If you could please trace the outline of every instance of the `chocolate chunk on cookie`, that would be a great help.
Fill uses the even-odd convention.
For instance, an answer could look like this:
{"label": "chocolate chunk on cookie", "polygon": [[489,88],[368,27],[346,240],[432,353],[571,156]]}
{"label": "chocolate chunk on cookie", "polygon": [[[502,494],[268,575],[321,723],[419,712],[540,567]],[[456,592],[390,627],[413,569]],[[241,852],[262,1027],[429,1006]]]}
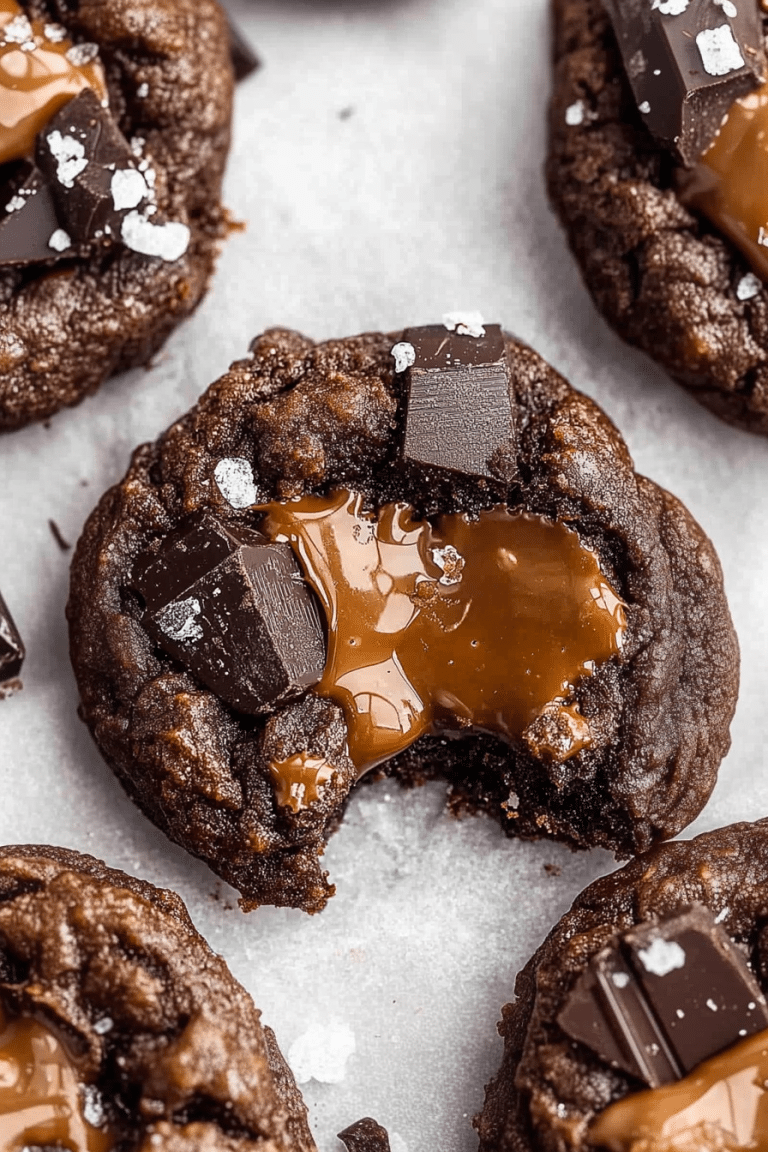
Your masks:
{"label": "chocolate chunk on cookie", "polygon": [[217,0],[162,0],[138,8],[128,0],[70,5],[0,1],[0,220],[0,430],[13,429],[77,403],[115,372],[146,363],[204,296],[226,226],[220,188],[229,145],[233,82],[229,24]]}
{"label": "chocolate chunk on cookie", "polygon": [[[354,784],[376,767],[409,784],[433,776],[451,781],[453,806],[489,811],[511,836],[552,837],[580,847],[600,845],[628,855],[682,829],[706,802],[724,751],[737,690],[738,656],[716,557],[701,529],[675,499],[634,472],[625,444],[605,416],[526,347],[489,324],[485,343],[458,330],[455,318],[446,318],[433,390],[440,420],[459,427],[465,388],[489,386],[496,399],[463,425],[460,468],[449,438],[426,462],[409,449],[422,332],[372,334],[318,345],[283,329],[267,332],[168,434],[137,452],[125,480],[105,495],[87,526],[74,557],[68,615],[83,718],[126,789],[151,819],[240,890],[245,908],[268,902],[318,911],[333,892],[319,859]],[[246,553],[284,557],[257,587]],[[454,387],[457,363],[465,383]]]}
{"label": "chocolate chunk on cookie", "polygon": [[758,1147],[764,1142],[768,1067],[768,1011],[764,895],[768,874],[768,821],[733,826],[684,842],[660,845],[584,890],[516,980],[516,1001],[503,1009],[504,1062],[487,1090],[484,1111],[477,1118],[481,1152],[505,1152],[523,1147],[581,1149],[604,1147],[620,1152],[667,1147]]}
{"label": "chocolate chunk on cookie", "polygon": [[0,1127],[5,1148],[77,1148],[85,1152],[106,1152],[118,1148],[188,1152],[248,1152],[267,1145],[276,1152],[316,1152],[301,1095],[269,1029],[263,1028],[252,1000],[194,928],[179,896],[107,867],[95,858],[52,847],[1,847],[0,853],[0,1060],[17,1075],[0,1083]]}
{"label": "chocolate chunk on cookie", "polygon": [[550,120],[547,177],[549,194],[598,309],[624,339],[647,352],[698,400],[731,424],[768,435],[768,72],[764,48],[768,11],[759,0],[721,3],[710,0],[668,0],[650,5],[634,0],[554,0],[555,74]]}

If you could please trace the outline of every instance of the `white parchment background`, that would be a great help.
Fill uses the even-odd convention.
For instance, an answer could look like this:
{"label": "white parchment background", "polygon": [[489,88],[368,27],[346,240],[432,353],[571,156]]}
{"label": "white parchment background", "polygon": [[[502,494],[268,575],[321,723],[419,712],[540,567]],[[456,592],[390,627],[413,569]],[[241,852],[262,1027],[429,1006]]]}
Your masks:
{"label": "white parchment background", "polygon": [[393,1152],[468,1152],[477,1146],[470,1122],[502,1052],[495,1025],[517,971],[579,890],[612,863],[604,853],[576,856],[558,847],[507,842],[490,820],[453,821],[442,812],[442,787],[406,794],[386,785],[362,789],[326,856],[339,895],[319,918],[266,908],[246,918],[210,872],[166,841],[126,800],[75,715],[76,691],[68,661],[64,616],[69,562],[48,531],[50,517],[72,541],[101,492],[123,474],[132,447],[160,433],[268,325],[296,326],[317,339],[436,321],[446,309],[476,308],[529,341],[577,386],[597,398],[623,431],[639,468],[685,500],[717,544],[743,649],[743,685],[731,753],[698,830],[768,813],[766,619],[768,442],[726,428],[681,393],[647,360],[622,346],[595,313],[545,200],[541,176],[548,77],[547,0],[231,0],[230,7],[263,56],[264,68],[239,89],[226,201],[249,230],[229,240],[209,298],[151,369],[113,381],[98,397],[42,426],[0,439],[0,584],[29,646],[25,692],[0,706],[0,841],[61,843],[87,851],[183,894],[197,925],[253,994],[286,1051],[312,1026],[331,1040],[352,1030],[356,1045],[341,1083],[305,1085],[320,1152],[341,1152],[333,1134],[362,1115],[373,1114],[392,1132]]}

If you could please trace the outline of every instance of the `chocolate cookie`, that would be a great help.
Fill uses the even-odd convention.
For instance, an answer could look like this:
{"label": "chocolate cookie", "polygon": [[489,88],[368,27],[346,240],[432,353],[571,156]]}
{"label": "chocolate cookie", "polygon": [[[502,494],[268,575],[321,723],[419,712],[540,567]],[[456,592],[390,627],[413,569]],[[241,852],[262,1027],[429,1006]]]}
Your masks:
{"label": "chocolate cookie", "polygon": [[85,527],[73,561],[68,617],[82,716],[126,790],[154,822],[241,891],[246,909],[265,902],[319,911],[333,892],[319,861],[355,781],[374,767],[410,784],[436,776],[451,782],[451,805],[488,810],[511,836],[557,838],[579,848],[600,845],[628,855],[680,830],[700,811],[714,784],[737,694],[738,654],[715,553],[701,530],[676,499],[635,473],[620,434],[593,402],[575,391],[525,345],[471,316],[395,335],[371,334],[317,345],[292,331],[270,330],[157,442],[137,449],[126,478],[104,496]]}
{"label": "chocolate cookie", "polygon": [[82,0],[76,4],[60,0],[0,0],[0,429],[14,429],[79,401],[114,373],[148,362],[178,323],[193,311],[206,291],[227,220],[219,196],[229,144],[233,80],[228,21],[215,0]]}
{"label": "chocolate cookie", "polygon": [[623,338],[647,352],[702,403],[730,423],[763,434],[768,433],[768,132],[768,79],[763,43],[768,27],[768,10],[756,0],[735,5],[705,0],[641,5],[632,0],[553,0],[555,76],[550,115],[550,139],[547,175],[549,193],[597,307]]}
{"label": "chocolate cookie", "polygon": [[0,848],[0,1057],[3,1073],[0,1089],[0,1128],[4,1147],[63,1147],[102,1152],[115,1148],[154,1152],[250,1152],[261,1147],[283,1152],[315,1152],[302,1099],[270,1029],[263,1028],[253,1001],[195,930],[180,897],[71,851],[37,846]]}
{"label": "chocolate cookie", "polygon": [[768,821],[732,826],[688,841],[661,845],[583,891],[517,979],[515,1003],[506,1005],[500,1027],[506,1046],[501,1070],[486,1090],[485,1108],[477,1120],[481,1152],[539,1149],[632,1149],[748,1147],[759,1134],[764,1142],[765,1086],[768,1069],[768,979],[764,899],[768,882]]}

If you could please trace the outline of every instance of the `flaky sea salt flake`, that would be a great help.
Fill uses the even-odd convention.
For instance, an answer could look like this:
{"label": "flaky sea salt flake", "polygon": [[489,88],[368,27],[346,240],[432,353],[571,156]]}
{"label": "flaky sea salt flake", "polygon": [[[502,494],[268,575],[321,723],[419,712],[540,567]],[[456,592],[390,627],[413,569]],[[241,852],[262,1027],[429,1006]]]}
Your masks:
{"label": "flaky sea salt flake", "polygon": [[52,43],[62,43],[67,37],[67,31],[62,25],[54,23],[44,24],[43,32],[46,39]]}
{"label": "flaky sea salt flake", "polygon": [[46,138],[50,151],[57,163],[57,179],[62,186],[69,189],[73,187],[75,179],[88,165],[83,144],[70,135],[63,135],[59,130],[53,130]]}
{"label": "flaky sea salt flake", "polygon": [[127,214],[123,221],[121,231],[122,240],[127,247],[134,251],[147,256],[159,258],[167,262],[178,260],[188,250],[191,234],[187,225],[176,222],[167,222],[163,224],[155,224],[136,210]]}
{"label": "flaky sea salt flake", "polygon": [[49,240],[49,247],[57,252],[62,253],[71,247],[72,241],[68,233],[62,229],[57,229],[51,236]]}
{"label": "flaky sea salt flake", "polygon": [[458,312],[446,312],[443,317],[443,325],[449,331],[456,331],[457,335],[467,336],[478,339],[484,337],[486,332],[482,315],[477,311]]}
{"label": "flaky sea salt flake", "polygon": [[416,363],[416,355],[414,346],[407,342],[399,342],[391,350],[391,354],[395,361],[395,372],[399,374],[405,371]]}
{"label": "flaky sea salt flake", "polygon": [[738,44],[729,25],[725,24],[713,29],[705,29],[697,34],[696,41],[705,71],[712,76],[721,76],[726,75],[744,66],[744,61]]}
{"label": "flaky sea salt flake", "polygon": [[258,494],[254,483],[252,467],[249,461],[243,458],[225,458],[218,462],[214,471],[214,479],[224,499],[234,508],[238,510],[250,507],[257,502]]}
{"label": "flaky sea salt flake", "polygon": [[640,949],[638,954],[643,965],[647,971],[657,976],[662,977],[677,969],[684,967],[686,960],[686,954],[682,947],[675,941],[668,941],[657,937],[646,949]]}
{"label": "flaky sea salt flake", "polygon": [[197,598],[191,597],[185,600],[174,602],[166,606],[157,616],[157,622],[162,631],[172,640],[187,642],[193,642],[203,638],[204,632],[197,619],[202,610],[200,602]]}
{"label": "flaky sea salt flake", "polygon": [[565,121],[567,125],[572,127],[581,125],[584,121],[585,117],[585,107],[583,101],[578,100],[567,107],[565,114]]}
{"label": "flaky sea salt flake", "polygon": [[31,23],[26,15],[19,14],[7,23],[2,30],[2,35],[6,43],[10,43],[22,45],[32,39],[34,43],[34,35]]}
{"label": "flaky sea salt flake", "polygon": [[79,44],[74,45],[66,51],[65,55],[70,64],[76,67],[82,67],[94,61],[100,52],[97,43],[87,42]]}
{"label": "flaky sea salt flake", "polygon": [[112,176],[110,188],[115,210],[120,211],[137,207],[143,199],[147,197],[149,190],[145,180],[141,173],[134,169],[116,170]]}
{"label": "flaky sea salt flake", "polygon": [[762,286],[761,280],[752,272],[747,272],[740,280],[736,288],[736,292],[737,298],[741,301],[747,301],[754,298],[761,292]]}
{"label": "flaky sea salt flake", "polygon": [[690,0],[653,0],[652,6],[652,10],[658,9],[662,15],[669,15],[674,16],[683,14],[689,6]]}

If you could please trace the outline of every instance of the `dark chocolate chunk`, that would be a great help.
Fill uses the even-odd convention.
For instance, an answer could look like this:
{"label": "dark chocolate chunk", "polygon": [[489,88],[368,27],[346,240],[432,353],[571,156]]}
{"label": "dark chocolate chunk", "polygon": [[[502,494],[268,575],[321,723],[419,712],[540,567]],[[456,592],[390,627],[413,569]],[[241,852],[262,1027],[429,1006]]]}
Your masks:
{"label": "dark chocolate chunk", "polygon": [[345,1144],[348,1152],[390,1152],[390,1145],[387,1131],[371,1118],[363,1118],[338,1134],[338,1138]]}
{"label": "dark chocolate chunk", "polygon": [[229,16],[230,52],[236,81],[240,83],[260,67],[260,60],[249,43],[233,20]]}
{"label": "dark chocolate chunk", "polygon": [[93,91],[86,89],[58,112],[38,137],[36,153],[37,162],[52,190],[58,211],[65,228],[76,241],[88,241],[105,237],[120,240],[123,221],[127,213],[148,207],[153,194],[128,143],[108,111],[104,109]]}
{"label": "dark chocolate chunk", "polygon": [[513,413],[510,396],[510,376],[503,335],[499,325],[488,325],[478,336],[461,334],[444,326],[435,325],[407,330],[393,351],[397,369],[406,371],[407,407],[403,455],[408,460],[471,475],[507,480],[515,473]]}
{"label": "dark chocolate chunk", "polygon": [[0,265],[20,265],[57,259],[71,250],[71,237],[61,229],[52,193],[40,171],[30,163],[24,162],[17,170],[12,178],[4,184],[0,192]]}
{"label": "dark chocolate chunk", "polygon": [[605,1060],[655,1087],[682,1078],[699,1064],[733,1044],[768,1027],[768,1006],[742,954],[704,906],[694,905],[679,914],[657,923],[644,924],[624,934],[616,945],[597,953],[576,985],[558,1020],[569,1036],[584,1043]]}
{"label": "dark chocolate chunk", "polygon": [[715,3],[709,0],[660,0],[652,5],[649,0],[603,0],[613,23],[625,67],[640,111],[650,131],[661,142],[674,150],[685,165],[692,166],[713,141],[724,118],[736,99],[755,89],[763,80],[766,64],[761,21],[757,0],[738,0],[734,3]]}
{"label": "dark chocolate chunk", "polygon": [[11,694],[22,687],[19,678],[25,654],[25,649],[19,633],[2,596],[0,594],[0,699]]}
{"label": "dark chocolate chunk", "polygon": [[306,691],[321,679],[326,659],[323,629],[318,607],[288,544],[270,543],[262,536],[241,526],[226,526],[207,512],[165,542],[159,553],[142,557],[134,568],[133,583],[146,602],[144,627],[157,644],[230,705],[241,712],[256,714],[265,712]]}

